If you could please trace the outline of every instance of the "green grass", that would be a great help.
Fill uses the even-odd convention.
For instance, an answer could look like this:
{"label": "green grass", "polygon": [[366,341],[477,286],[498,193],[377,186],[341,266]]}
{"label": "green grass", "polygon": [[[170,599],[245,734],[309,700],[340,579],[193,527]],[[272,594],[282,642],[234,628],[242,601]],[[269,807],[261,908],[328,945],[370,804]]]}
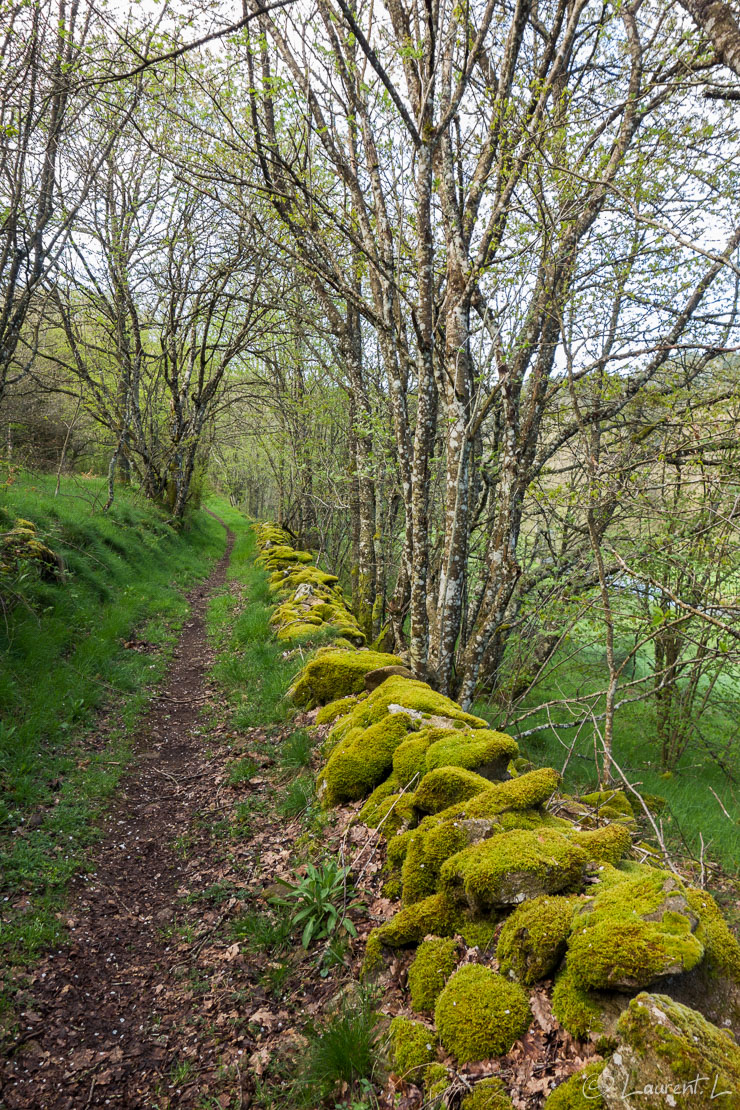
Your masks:
{"label": "green grass", "polygon": [[308,1026],[306,1030],[307,1041],[293,1091],[297,1105],[316,1107],[322,1100],[344,1096],[341,1107],[356,1105],[361,1097],[363,1105],[375,1105],[371,1081],[377,1078],[380,1036],[375,996],[367,990],[360,990],[355,997],[344,997],[337,1011],[321,1026]]}
{"label": "green grass", "polygon": [[[630,782],[643,792],[662,795],[669,805],[663,815],[664,834],[672,851],[679,857],[689,854],[699,858],[702,834],[707,855],[731,875],[740,871],[740,762],[736,738],[737,724],[730,709],[740,693],[740,683],[728,684],[734,687],[727,711],[719,704],[703,717],[691,744],[669,776],[662,773],[653,706],[650,700],[628,704],[619,709],[615,718],[614,757]],[[519,741],[522,754],[539,766],[550,765],[561,770],[574,743],[563,783],[568,792],[582,792],[595,788],[594,729],[587,723],[576,738],[576,729],[556,730],[549,727],[523,739],[517,733],[548,724],[547,710],[540,710],[515,727],[507,728]],[[607,674],[602,650],[588,647],[574,653],[572,644],[566,653],[556,656],[547,676],[534,688],[518,711],[552,700],[573,698],[603,689]],[[496,706],[479,704],[473,709],[499,727],[506,727]],[[553,724],[572,720],[565,708],[555,706],[549,711]],[[726,817],[712,791],[716,793],[731,817]],[[603,712],[603,701],[593,705],[595,714]],[[710,753],[710,747],[721,754],[721,763]]]}
{"label": "green grass", "polygon": [[[0,931],[0,951],[11,960],[27,960],[59,940],[60,926],[55,914],[70,876],[84,866],[84,850],[96,836],[94,817],[115,787],[128,759],[127,738],[165,670],[168,650],[188,610],[182,591],[207,574],[226,544],[223,528],[205,512],[196,512],[181,533],[171,528],[156,507],[131,491],[119,490],[110,512],[100,512],[105,487],[102,479],[65,479],[56,498],[51,477],[0,471],[0,530],[6,531],[19,516],[34,521],[40,538],[64,559],[66,571],[61,581],[43,581],[32,567],[7,589],[0,624],[0,890],[10,906],[22,902],[21,910],[4,913]],[[100,711],[114,705],[103,751],[86,743]],[[148,645],[143,652],[123,647],[134,636]]]}
{"label": "green grass", "polygon": [[239,586],[241,597],[224,593],[214,599],[209,608],[208,625],[217,647],[217,659],[213,673],[218,683],[224,688],[232,709],[232,723],[236,729],[243,730],[252,727],[276,725],[286,720],[293,711],[285,696],[294,676],[304,663],[301,648],[290,648],[274,638],[269,622],[274,604],[269,592],[267,572],[253,563],[257,552],[256,539],[251,529],[247,529],[236,541],[232,557],[229,575]]}

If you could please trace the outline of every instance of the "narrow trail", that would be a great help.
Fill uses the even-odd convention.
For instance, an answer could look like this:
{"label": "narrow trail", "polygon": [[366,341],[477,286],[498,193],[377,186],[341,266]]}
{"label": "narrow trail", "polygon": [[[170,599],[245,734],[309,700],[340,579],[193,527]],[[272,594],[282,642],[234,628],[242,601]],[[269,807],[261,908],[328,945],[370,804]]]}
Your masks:
{"label": "narrow trail", "polygon": [[197,904],[198,893],[218,872],[218,859],[214,857],[212,829],[228,753],[206,736],[201,709],[214,694],[206,679],[212,656],[206,634],[205,615],[210,596],[224,584],[235,536],[228,530],[227,549],[208,580],[189,593],[190,613],[179,638],[166,682],[137,729],[134,761],[105,817],[103,838],[93,851],[93,870],[75,883],[64,918],[69,941],[35,966],[22,999],[20,1032],[6,1059],[0,1060],[0,1106],[9,1110],[85,1110],[89,1107],[243,1106],[239,1063],[250,1045],[248,1031],[239,1031],[234,999],[244,984],[233,979],[234,951],[217,931],[226,907]]}

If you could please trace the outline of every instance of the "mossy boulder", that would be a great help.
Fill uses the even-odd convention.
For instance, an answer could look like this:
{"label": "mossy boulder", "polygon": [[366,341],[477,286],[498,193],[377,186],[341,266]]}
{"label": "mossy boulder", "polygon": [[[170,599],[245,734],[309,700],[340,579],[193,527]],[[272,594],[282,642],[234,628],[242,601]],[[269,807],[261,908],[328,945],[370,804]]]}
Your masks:
{"label": "mossy boulder", "polygon": [[426,683],[394,675],[385,681],[357,705],[352,712],[336,724],[332,730],[335,740],[341,739],[345,732],[355,728],[365,729],[376,723],[389,714],[406,712],[417,724],[417,729],[438,724],[437,718],[444,718],[451,728],[487,728],[487,722],[463,711],[457,703],[434,691]]}
{"label": "mossy boulder", "polygon": [[419,781],[426,771],[425,755],[435,738],[441,730],[423,729],[417,733],[414,733],[399,746],[394,753],[393,762],[393,774],[398,783],[403,786],[407,786],[415,780]]}
{"label": "mossy boulder", "polygon": [[289,695],[296,705],[308,708],[329,703],[363,691],[365,687],[365,674],[379,667],[399,662],[398,657],[368,650],[342,651],[328,649],[321,650],[306,664],[289,691]]}
{"label": "mossy boulder", "polygon": [[302,566],[299,570],[287,568],[273,572],[270,576],[270,587],[272,592],[289,591],[295,591],[301,586],[307,586],[322,588],[329,587],[339,593],[337,576],[323,571],[315,566]]}
{"label": "mossy boulder", "polygon": [[428,936],[452,937],[459,933],[470,946],[486,946],[494,934],[498,920],[495,915],[480,917],[467,913],[443,894],[437,893],[415,904],[404,907],[390,919],[371,932],[367,940],[364,974],[373,973],[382,960],[383,950],[387,948],[394,949],[417,946]]}
{"label": "mossy boulder", "polygon": [[486,790],[480,792],[469,800],[457,803],[438,814],[439,821],[463,818],[490,818],[509,810],[531,810],[545,803],[557,788],[559,781],[559,774],[553,768],[541,768],[505,782],[488,784]]}
{"label": "mossy boulder", "polygon": [[437,1100],[441,1099],[443,1095],[450,1085],[449,1075],[446,1067],[439,1063],[431,1063],[425,1070],[423,1076],[424,1086],[427,1102],[432,1107],[437,1105]]}
{"label": "mossy boulder", "polygon": [[633,808],[625,792],[621,788],[594,792],[580,796],[580,801],[595,809],[598,817],[608,820],[623,820],[630,824],[634,823],[634,815]]}
{"label": "mossy boulder", "polygon": [[320,708],[317,714],[315,723],[319,725],[332,724],[341,717],[349,713],[357,703],[359,699],[359,695],[352,695],[335,700]]}
{"label": "mossy boulder", "polygon": [[691,971],[667,979],[661,983],[661,989],[675,999],[699,1011],[710,1021],[733,1032],[736,1037],[740,1037],[740,945],[728,926],[717,903],[707,891],[688,887],[685,892],[689,908],[700,919],[695,935],[704,947],[704,959]]}
{"label": "mossy boulder", "polygon": [[460,1110],[513,1110],[513,1104],[502,1081],[496,1077],[488,1077],[479,1081],[470,1093],[464,1096],[460,1104]]}
{"label": "mossy boulder", "polygon": [[459,802],[467,800],[489,788],[489,781],[474,772],[455,766],[443,766],[427,772],[421,780],[414,794],[414,805],[423,813],[436,814]]}
{"label": "mossy boulder", "polygon": [[451,938],[440,938],[434,937],[422,942],[408,971],[408,984],[413,1009],[419,1012],[433,1011],[436,1000],[447,980],[455,968],[459,955],[457,942]]}
{"label": "mossy boulder", "polygon": [[402,829],[406,829],[415,824],[417,819],[416,812],[411,794],[393,793],[382,799],[377,801],[372,808],[368,808],[371,799],[377,796],[376,790],[360,812],[360,820],[369,826],[378,829],[384,836],[392,836]]}
{"label": "mossy boulder", "polygon": [[578,902],[577,896],[542,896],[523,903],[507,919],[500,934],[497,949],[497,956],[502,974],[511,973],[521,982],[530,985],[550,975],[559,965],[565,952],[566,943]]}
{"label": "mossy boulder", "polygon": [[598,1080],[605,1066],[605,1061],[596,1061],[577,1072],[551,1092],[543,1106],[543,1110],[608,1110],[598,1087]]}
{"label": "mossy boulder", "polygon": [[586,1037],[590,1034],[603,1032],[605,1027],[604,1015],[600,994],[582,989],[577,985],[566,966],[557,975],[553,989],[551,1002],[553,1013],[563,1027],[575,1037],[581,1039]]}
{"label": "mossy boulder", "polygon": [[446,861],[441,868],[441,888],[451,899],[464,900],[474,912],[485,912],[495,907],[513,906],[538,895],[577,891],[582,886],[587,857],[584,851],[555,829],[543,828],[533,830],[515,830],[497,835],[490,839],[464,849]]}
{"label": "mossy boulder", "polygon": [[470,964],[459,969],[451,977],[436,1001],[435,1022],[440,1040],[444,1048],[455,1056],[459,1065],[506,1053],[527,1030],[532,1019],[527,996],[520,986],[480,965]]}
{"label": "mossy boulder", "polygon": [[393,1070],[401,1077],[411,1083],[422,1085],[426,1067],[435,1060],[437,1040],[434,1032],[421,1023],[402,1017],[395,1017],[389,1026]]}
{"label": "mossy boulder", "polygon": [[311,553],[294,549],[286,543],[280,544],[263,544],[261,554],[257,557],[256,562],[274,571],[289,567],[293,564],[307,564],[313,562],[313,557]]}
{"label": "mossy boulder", "polygon": [[366,673],[365,678],[365,688],[368,692],[372,692],[390,677],[397,676],[413,679],[414,677],[413,673],[409,668],[402,664],[400,658],[396,664],[384,664],[373,670]]}
{"label": "mossy boulder", "polygon": [[518,755],[518,747],[515,740],[506,734],[486,729],[481,729],[471,733],[454,733],[438,740],[430,746],[426,753],[425,760],[426,768],[431,771],[443,767],[458,767],[473,771],[489,780],[502,780],[508,778],[508,763]]}
{"label": "mossy boulder", "polygon": [[[675,1110],[735,1110],[740,1104],[740,1048],[729,1034],[710,1023],[698,1012],[675,1001],[666,995],[642,993],[633,999],[616,1027],[621,1043],[607,1062],[598,1080],[598,1086],[609,1110],[621,1109],[627,1100],[632,1110],[655,1110],[655,1104],[664,1102]],[[623,1095],[629,1091],[628,1101]]]}
{"label": "mossy boulder", "polygon": [[695,933],[699,920],[689,904],[685,887],[676,877],[656,869],[653,874],[602,888],[586,902],[575,918],[568,944],[568,968],[574,982],[583,989],[618,989],[639,990],[666,976],[690,970],[703,959],[704,947]]}
{"label": "mossy boulder", "polygon": [[324,805],[332,805],[360,799],[368,795],[388,775],[392,768],[393,753],[412,727],[411,719],[404,714],[389,714],[377,723],[346,738],[335,747],[317,780],[317,793]]}
{"label": "mossy boulder", "polygon": [[620,823],[614,823],[592,830],[574,830],[568,834],[573,842],[579,845],[587,853],[589,860],[608,863],[615,865],[627,854],[631,846],[631,837],[629,828]]}

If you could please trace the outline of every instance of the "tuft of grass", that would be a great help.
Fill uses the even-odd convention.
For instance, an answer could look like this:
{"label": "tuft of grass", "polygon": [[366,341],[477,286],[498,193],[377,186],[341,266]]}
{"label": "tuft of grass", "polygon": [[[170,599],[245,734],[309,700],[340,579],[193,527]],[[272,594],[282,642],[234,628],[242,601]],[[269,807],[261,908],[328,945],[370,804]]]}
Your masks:
{"label": "tuft of grass", "polygon": [[286,911],[269,914],[250,911],[235,918],[231,925],[231,932],[234,939],[245,942],[253,951],[263,951],[278,952],[286,947],[293,928],[292,919]]}
{"label": "tuft of grass", "polygon": [[313,746],[312,741],[306,729],[296,729],[283,742],[280,752],[280,764],[287,771],[299,771],[306,768],[310,765]]}
{"label": "tuft of grass", "polygon": [[338,1009],[323,1026],[310,1025],[306,1030],[307,1043],[301,1068],[293,1086],[293,1095],[299,1106],[315,1106],[325,1099],[338,1097],[341,1093],[344,1097],[367,1096],[371,1093],[373,1080],[379,1071],[380,1051],[380,1026],[373,993],[361,989],[356,996],[343,999]]}
{"label": "tuft of grass", "polygon": [[231,763],[228,769],[228,773],[227,780],[230,785],[235,786],[247,781],[254,777],[258,769],[257,765],[248,756]]}
{"label": "tuft of grass", "polygon": [[313,778],[306,776],[302,776],[291,781],[286,788],[284,795],[277,804],[276,808],[279,815],[288,819],[292,819],[309,810],[315,802],[315,784]]}

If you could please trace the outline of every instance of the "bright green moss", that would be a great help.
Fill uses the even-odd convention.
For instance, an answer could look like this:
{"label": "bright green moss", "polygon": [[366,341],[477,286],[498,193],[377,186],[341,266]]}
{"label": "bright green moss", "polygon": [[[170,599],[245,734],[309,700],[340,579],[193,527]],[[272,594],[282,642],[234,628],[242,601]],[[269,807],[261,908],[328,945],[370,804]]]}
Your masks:
{"label": "bright green moss", "polygon": [[416,946],[427,936],[451,937],[459,933],[470,946],[486,944],[495,930],[497,919],[494,915],[487,918],[476,918],[466,913],[442,894],[438,893],[412,905],[404,907],[392,918],[371,932],[367,944],[367,951],[381,952],[384,947],[397,948]]}
{"label": "bright green moss", "polygon": [[398,788],[393,775],[379,784],[366,800],[358,815],[359,821],[371,827],[376,827],[380,818],[379,814],[380,808],[389,797],[394,796]]}
{"label": "bright green moss", "polygon": [[518,754],[518,747],[514,739],[503,733],[485,729],[480,729],[470,733],[454,733],[438,740],[432,744],[426,754],[425,763],[428,771],[443,767],[459,767],[476,772],[487,779],[504,779],[508,776],[507,768],[509,761]]}
{"label": "bright green moss", "polygon": [[600,1032],[603,1028],[603,1015],[596,995],[577,987],[567,967],[556,976],[551,1000],[553,1013],[562,1026],[576,1038],[585,1038],[590,1032]]}
{"label": "bright green moss", "polygon": [[700,919],[696,931],[696,937],[704,947],[705,953],[703,964],[710,976],[722,976],[734,983],[740,985],[740,945],[728,926],[716,901],[704,890],[686,887],[686,897],[689,908]]}
{"label": "bright green moss", "polygon": [[441,1044],[462,1064],[506,1053],[527,1030],[531,1021],[531,1014],[527,997],[522,988],[480,965],[470,964],[461,968],[453,974],[437,1000],[435,1008],[435,1021]]}
{"label": "bright green moss", "polygon": [[389,838],[387,849],[387,864],[389,868],[397,870],[401,868],[413,834],[414,830],[408,830]]}
{"label": "bright green moss", "polygon": [[382,719],[376,724],[362,731],[349,743],[342,743],[335,748],[318,778],[317,785],[318,794],[325,806],[359,799],[370,793],[391,771],[393,752],[411,728],[411,720],[404,714],[392,714]]}
{"label": "bright green moss", "polygon": [[477,819],[453,821],[428,825],[422,824],[408,840],[405,849],[402,870],[405,904],[417,901],[435,891],[438,887],[442,864],[449,858],[470,844],[487,838],[502,830],[499,823],[501,818],[491,820]]}
{"label": "bright green moss", "polygon": [[698,922],[689,905],[684,885],[673,876],[655,869],[652,874],[598,889],[575,919],[568,943],[568,968],[574,982],[583,989],[639,989],[664,976],[690,970],[702,959],[705,949],[693,931]]}
{"label": "bright green moss", "polygon": [[441,868],[441,889],[453,899],[464,899],[475,912],[485,912],[491,908],[517,904],[538,895],[577,891],[582,884],[587,857],[584,851],[556,830],[543,828],[535,830],[513,830],[468,847],[446,861]]}
{"label": "bright green moss", "polygon": [[[417,819],[416,811],[413,802],[413,797],[409,794],[394,793],[376,804],[372,821],[364,821],[369,825],[378,829],[385,837],[392,837],[402,829],[406,829],[415,824]],[[362,821],[363,809],[360,816]]]}
{"label": "bright green moss", "polygon": [[435,1060],[437,1040],[434,1032],[419,1022],[396,1016],[390,1024],[390,1033],[393,1067],[394,1071],[408,1082],[421,1085],[427,1065]]}
{"label": "bright green moss", "polygon": [[436,692],[425,683],[400,676],[393,676],[387,679],[348,715],[334,726],[333,732],[338,730],[339,736],[351,728],[357,727],[366,728],[376,723],[389,713],[389,706],[401,706],[409,709],[422,728],[426,720],[433,727],[439,723],[432,718],[440,717],[459,723],[458,727],[487,728],[487,722],[462,711],[458,704]]}
{"label": "bright green moss", "polygon": [[497,954],[501,972],[505,974],[511,972],[523,983],[529,985],[550,975],[557,967],[565,952],[566,943],[578,901],[577,897],[543,896],[526,902],[515,910],[505,922],[498,941]]}
{"label": "bright green moss", "polygon": [[414,804],[421,811],[425,813],[436,814],[459,802],[465,801],[488,789],[490,784],[486,779],[472,771],[452,766],[454,767],[440,767],[425,774],[415,791]]}
{"label": "bright green moss", "polygon": [[294,591],[301,585],[308,585],[321,588],[332,587],[340,597],[341,595],[338,585],[339,580],[335,575],[327,573],[314,566],[302,566],[301,569],[276,571],[270,575],[270,586],[272,591],[281,591],[285,590]]}
{"label": "bright green moss", "polygon": [[476,1084],[471,1093],[465,1095],[460,1104],[460,1110],[513,1110],[513,1104],[502,1081],[496,1077],[488,1077],[481,1080]]}
{"label": "bright green moss", "polygon": [[632,1000],[618,1021],[617,1032],[623,1042],[606,1064],[599,1080],[599,1087],[608,1105],[616,1104],[621,1092],[629,1090],[629,1105],[636,1110],[655,1110],[656,1092],[670,1093],[672,1110],[736,1110],[740,1103],[740,1049],[730,1034],[711,1024],[700,1013],[661,994],[642,993]]}
{"label": "bright green moss", "polygon": [[401,660],[397,657],[367,650],[347,651],[325,649],[320,651],[305,665],[288,694],[295,704],[307,708],[326,704],[353,694],[359,694],[365,690],[365,674],[380,667],[398,664]]}
{"label": "bright green moss", "polygon": [[402,785],[409,785],[416,775],[419,781],[426,771],[425,755],[430,746],[442,735],[448,734],[449,730],[425,728],[414,734],[400,745],[394,754],[393,766],[394,774]]}
{"label": "bright green moss", "polygon": [[268,547],[262,546],[262,551],[255,561],[273,571],[288,567],[292,564],[307,564],[313,562],[313,556],[308,552],[298,551],[286,544],[275,544]]}
{"label": "bright green moss", "polygon": [[509,810],[531,810],[545,803],[557,788],[559,781],[559,775],[553,768],[541,768],[506,782],[487,785],[487,789],[467,801],[457,803],[438,815],[440,820],[450,820],[460,818],[490,818]]}
{"label": "bright green moss", "polygon": [[574,829],[569,835],[571,840],[583,848],[590,860],[609,863],[615,866],[631,848],[631,838],[629,830],[624,824],[614,823],[596,829],[583,831]]}
{"label": "bright green moss", "polygon": [[351,695],[331,702],[319,709],[316,718],[316,725],[332,724],[339,718],[344,715],[349,713],[357,703],[358,699],[358,695]]}
{"label": "bright green moss", "polygon": [[588,1065],[561,1084],[551,1093],[544,1103],[543,1110],[608,1110],[598,1088],[598,1079],[605,1067],[605,1061],[598,1061]]}
{"label": "bright green moss", "polygon": [[431,938],[421,943],[414,960],[408,970],[408,982],[412,1006],[417,1012],[432,1012],[438,996],[455,967],[458,959],[458,944],[453,938]]}
{"label": "bright green moss", "polygon": [[437,1063],[432,1063],[424,1070],[424,1087],[427,1098],[427,1102],[432,1106],[436,1105],[434,1100],[440,1099],[449,1086],[449,1079],[448,1072],[444,1065]]}
{"label": "bright green moss", "polygon": [[[598,791],[579,796],[581,801],[596,809],[599,814],[609,816],[614,813],[618,814],[625,818],[632,819],[634,815],[632,807],[624,791],[620,789],[612,789],[610,790]],[[604,814],[605,807],[610,810],[610,814]]]}

